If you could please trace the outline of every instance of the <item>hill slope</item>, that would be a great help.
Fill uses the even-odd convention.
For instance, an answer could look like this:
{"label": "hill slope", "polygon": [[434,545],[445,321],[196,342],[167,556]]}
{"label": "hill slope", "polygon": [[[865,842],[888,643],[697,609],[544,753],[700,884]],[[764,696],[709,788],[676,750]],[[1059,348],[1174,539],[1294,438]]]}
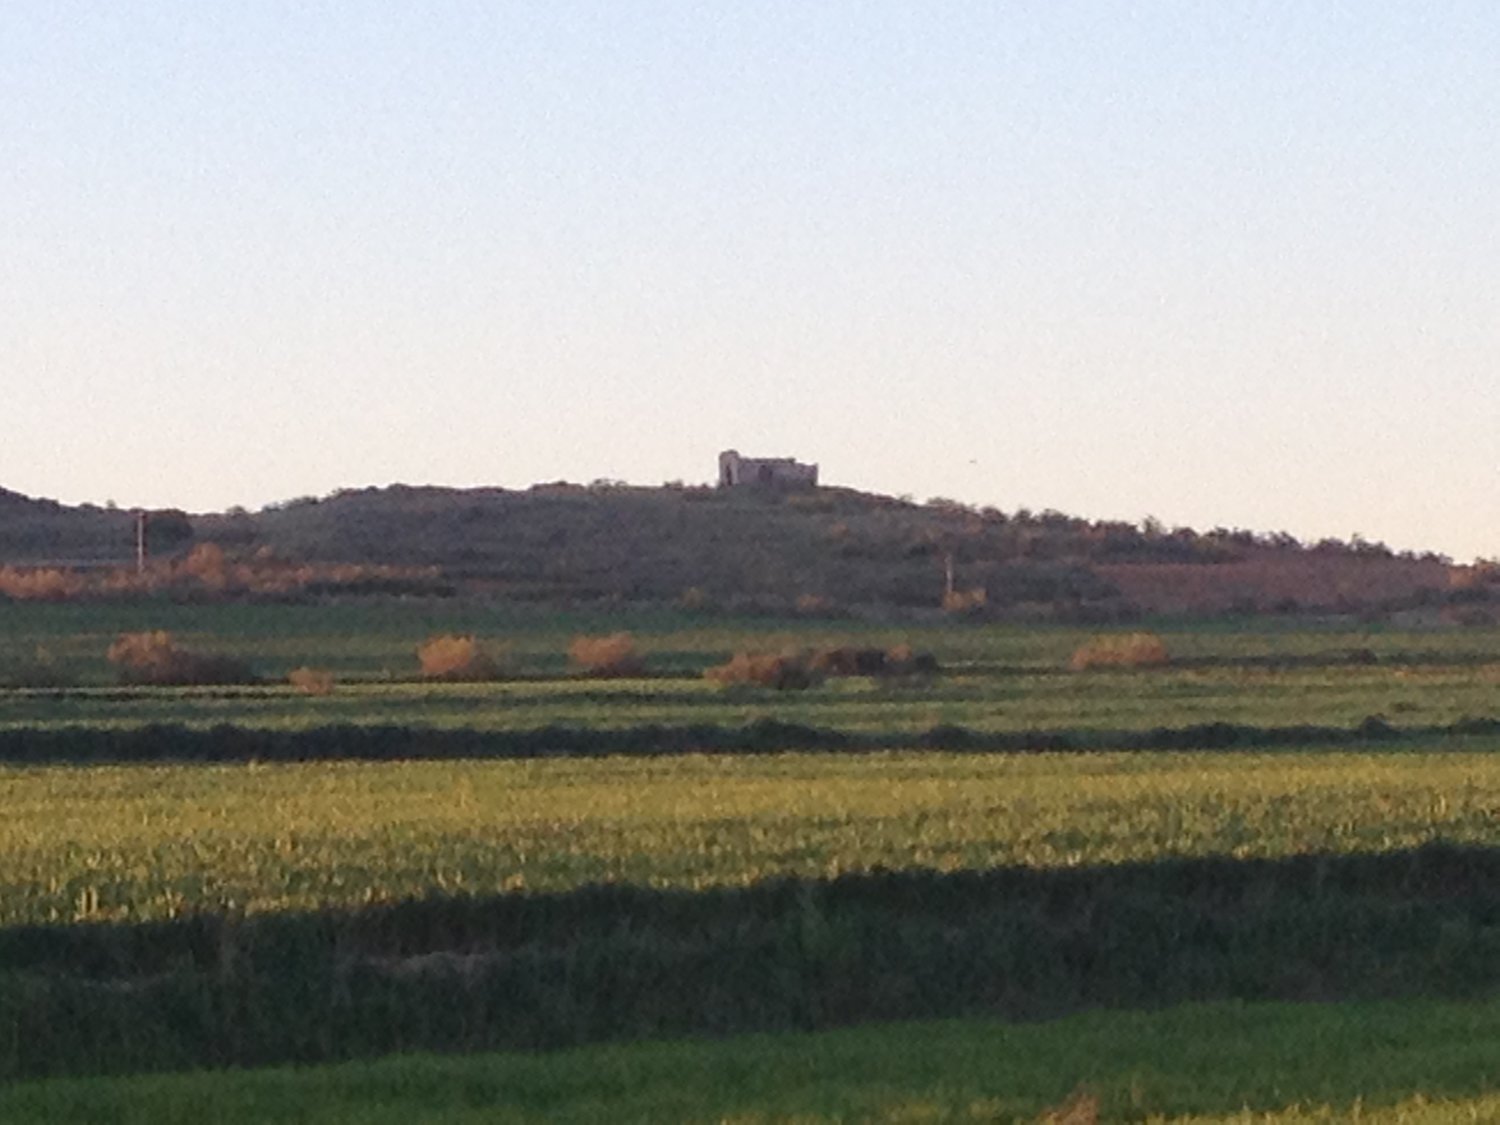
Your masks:
{"label": "hill slope", "polygon": [[16,565],[39,564],[97,565],[126,562],[133,556],[135,541],[135,518],[129,511],[107,510],[91,506],[69,507],[50,500],[32,498],[0,487],[0,562]]}
{"label": "hill slope", "polygon": [[[537,600],[681,601],[737,609],[821,611],[866,605],[932,609],[942,605],[951,580],[950,608],[1006,615],[1109,619],[1139,613],[1379,611],[1490,599],[1488,582],[1457,593],[1452,588],[1473,573],[1434,556],[1397,556],[1378,545],[1328,541],[1308,547],[1285,535],[1262,536],[1220,529],[1205,533],[1074,519],[1055,512],[1011,514],[938,500],[923,505],[839,488],[781,491],[554,485],[518,490],[394,486],[345,491],[265,509],[192,517],[197,542],[213,542],[232,554],[260,551],[311,562],[435,568],[462,586],[507,597]],[[0,563],[83,565],[128,560],[134,547],[131,513],[67,507],[0,490]],[[158,513],[152,526],[168,529],[181,513]],[[184,551],[189,541],[159,547]]]}
{"label": "hill slope", "polygon": [[1428,603],[1446,598],[1454,570],[1439,557],[1397,557],[1378,545],[1325,542],[1309,548],[1291,538],[1219,530],[1205,534],[1074,519],[1055,512],[1010,514],[935,500],[923,505],[844,489],[773,491],[550,485],[523,491],[394,487],[351,491],[262,512],[254,519],[254,540],[298,558],[441,567],[447,575],[519,598],[701,599],[718,604],[760,604],[772,608],[879,604],[934,608],[943,602],[950,567],[956,591],[983,590],[987,608],[1076,617],[1125,615],[1134,610],[1173,612],[1388,608]]}
{"label": "hill slope", "polygon": [[1086,569],[1052,563],[1041,569],[1029,564],[1002,524],[971,513],[925,508],[844,490],[774,492],[550,486],[522,492],[396,488],[353,492],[260,514],[257,533],[264,542],[298,557],[441,566],[451,577],[476,581],[521,597],[672,599],[694,590],[716,601],[748,598],[790,603],[800,598],[935,607],[944,593],[946,555],[952,551],[959,580],[965,585],[995,584],[1036,586],[1032,596],[1098,598],[1107,593]]}

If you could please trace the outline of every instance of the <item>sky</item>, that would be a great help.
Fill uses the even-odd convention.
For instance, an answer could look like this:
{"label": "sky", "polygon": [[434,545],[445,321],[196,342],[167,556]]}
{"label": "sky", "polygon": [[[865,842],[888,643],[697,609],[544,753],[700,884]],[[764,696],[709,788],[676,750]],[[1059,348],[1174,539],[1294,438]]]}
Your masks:
{"label": "sky", "polygon": [[435,0],[423,5],[332,0],[13,0],[0,9],[0,487],[65,501],[218,510],[391,482],[522,487],[541,480],[712,481],[720,449],[817,461],[830,485],[1098,518],[1368,539],[1467,558],[1500,556],[1500,6],[1484,2],[1067,0],[906,3]]}

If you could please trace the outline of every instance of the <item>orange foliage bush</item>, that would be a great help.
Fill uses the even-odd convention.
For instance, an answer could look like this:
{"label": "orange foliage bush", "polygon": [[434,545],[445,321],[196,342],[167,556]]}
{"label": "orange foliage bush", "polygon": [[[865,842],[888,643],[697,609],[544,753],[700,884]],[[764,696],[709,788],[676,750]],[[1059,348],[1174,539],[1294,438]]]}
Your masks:
{"label": "orange foliage bush", "polygon": [[975,612],[984,608],[988,601],[986,588],[976,587],[966,590],[955,589],[944,593],[942,600],[942,609],[950,613],[964,613]]}
{"label": "orange foliage bush", "polygon": [[243,596],[282,598],[334,593],[449,592],[452,585],[443,580],[437,569],[353,564],[300,564],[284,560],[263,548],[249,555],[231,555],[215,542],[198,543],[185,557],[150,561],[142,571],[132,566],[81,570],[0,566],[0,598],[27,600],[114,599],[165,592],[197,598],[219,599]]}
{"label": "orange foliage bush", "polygon": [[1069,665],[1075,671],[1098,668],[1144,667],[1166,665],[1170,659],[1167,647],[1160,637],[1153,633],[1138,632],[1130,634],[1101,636],[1093,638],[1077,648],[1072,655]]}
{"label": "orange foliage bush", "polygon": [[208,589],[222,591],[228,583],[230,577],[224,550],[218,545],[210,541],[196,545],[178,567],[181,573],[195,579]]}
{"label": "orange foliage bush", "polygon": [[620,632],[605,636],[577,636],[571,643],[568,650],[569,660],[574,666],[588,675],[598,677],[628,677],[639,676],[645,672],[645,663],[629,633]]}
{"label": "orange foliage bush", "polygon": [[287,678],[290,685],[305,694],[320,696],[332,694],[335,681],[331,671],[304,666],[296,669],[289,673]]}
{"label": "orange foliage bush", "polygon": [[429,679],[457,682],[478,682],[497,679],[500,673],[499,664],[493,656],[483,650],[473,635],[442,634],[431,637],[416,648],[422,676]]}
{"label": "orange foliage bush", "polygon": [[6,567],[0,567],[0,595],[19,600],[64,600],[79,593],[84,587],[83,579],[74,572],[51,568],[29,569]]}
{"label": "orange foliage bush", "polygon": [[121,635],[107,650],[107,660],[118,667],[118,676],[123,683],[166,686],[241,684],[254,682],[256,678],[244,661],[223,654],[197,653],[180,648],[166,631],[156,631]]}
{"label": "orange foliage bush", "polygon": [[722,685],[749,684],[783,690],[800,690],[809,688],[822,681],[823,673],[814,668],[807,653],[779,654],[759,654],[737,653],[726,663],[706,670],[705,677]]}

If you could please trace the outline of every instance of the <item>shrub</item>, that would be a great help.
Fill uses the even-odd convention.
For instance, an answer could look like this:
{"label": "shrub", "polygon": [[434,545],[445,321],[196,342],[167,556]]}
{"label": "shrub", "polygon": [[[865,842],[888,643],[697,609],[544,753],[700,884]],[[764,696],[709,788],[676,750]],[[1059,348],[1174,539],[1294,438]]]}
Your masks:
{"label": "shrub", "polygon": [[1128,634],[1108,635],[1095,637],[1076,648],[1068,665],[1075,671],[1096,668],[1119,667],[1147,667],[1167,664],[1170,659],[1165,643],[1154,633],[1139,632]]}
{"label": "shrub", "polygon": [[899,644],[886,651],[883,674],[887,676],[935,675],[940,669],[936,656],[929,652],[916,652],[907,644]]}
{"label": "shrub", "polygon": [[570,644],[568,652],[570,662],[587,675],[598,677],[630,677],[643,675],[645,668],[644,658],[638,653],[630,633],[620,632],[605,636],[577,636]]}
{"label": "shrub", "polygon": [[984,609],[987,604],[987,590],[983,587],[976,587],[966,590],[952,590],[944,593],[941,604],[944,611],[955,614],[964,613],[976,613]]}
{"label": "shrub", "polygon": [[867,676],[874,677],[894,677],[935,673],[938,669],[936,658],[930,653],[915,653],[909,645],[901,644],[888,649],[844,646],[818,650],[809,655],[808,662],[811,669],[820,675],[831,677]]}
{"label": "shrub", "polygon": [[194,578],[210,589],[222,590],[226,587],[228,580],[226,554],[218,544],[206,542],[195,545],[178,566],[178,570],[184,575]]}
{"label": "shrub", "polygon": [[472,635],[441,634],[433,636],[418,646],[416,651],[423,678],[456,682],[476,682],[499,678],[499,664],[493,656],[483,650]]}
{"label": "shrub", "polygon": [[75,572],[49,568],[22,569],[9,567],[0,567],[0,595],[18,600],[37,600],[58,601],[65,600],[78,594],[83,587],[83,581]]}
{"label": "shrub", "polygon": [[725,664],[710,668],[705,673],[705,677],[723,685],[750,684],[782,690],[804,690],[822,681],[823,673],[814,667],[807,653],[772,654],[752,654],[743,652],[736,654]]}
{"label": "shrub", "polygon": [[877,648],[855,648],[848,645],[814,651],[808,658],[810,667],[820,674],[832,677],[845,677],[863,675],[875,676],[885,673],[888,658],[885,650]]}
{"label": "shrub", "polygon": [[244,662],[228,655],[194,652],[180,648],[167,632],[161,631],[122,634],[107,650],[107,660],[118,667],[118,675],[122,683],[165,686],[215,685],[253,683],[257,678]]}
{"label": "shrub", "polygon": [[333,674],[329,670],[302,666],[289,673],[287,679],[290,686],[307,695],[325,696],[332,693],[335,681]]}

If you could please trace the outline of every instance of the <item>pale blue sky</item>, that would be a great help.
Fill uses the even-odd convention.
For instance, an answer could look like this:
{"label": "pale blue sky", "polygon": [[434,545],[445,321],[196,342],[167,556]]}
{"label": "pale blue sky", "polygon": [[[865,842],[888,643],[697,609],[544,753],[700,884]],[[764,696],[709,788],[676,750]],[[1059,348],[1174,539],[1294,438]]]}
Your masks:
{"label": "pale blue sky", "polygon": [[829,483],[1098,517],[1370,538],[1467,557],[1500,555],[1500,203],[1500,8],[1492,3],[698,3],[15,2],[0,8],[0,486],[54,498],[213,509],[388,482],[523,485],[543,479],[709,480],[720,448],[821,461]]}

